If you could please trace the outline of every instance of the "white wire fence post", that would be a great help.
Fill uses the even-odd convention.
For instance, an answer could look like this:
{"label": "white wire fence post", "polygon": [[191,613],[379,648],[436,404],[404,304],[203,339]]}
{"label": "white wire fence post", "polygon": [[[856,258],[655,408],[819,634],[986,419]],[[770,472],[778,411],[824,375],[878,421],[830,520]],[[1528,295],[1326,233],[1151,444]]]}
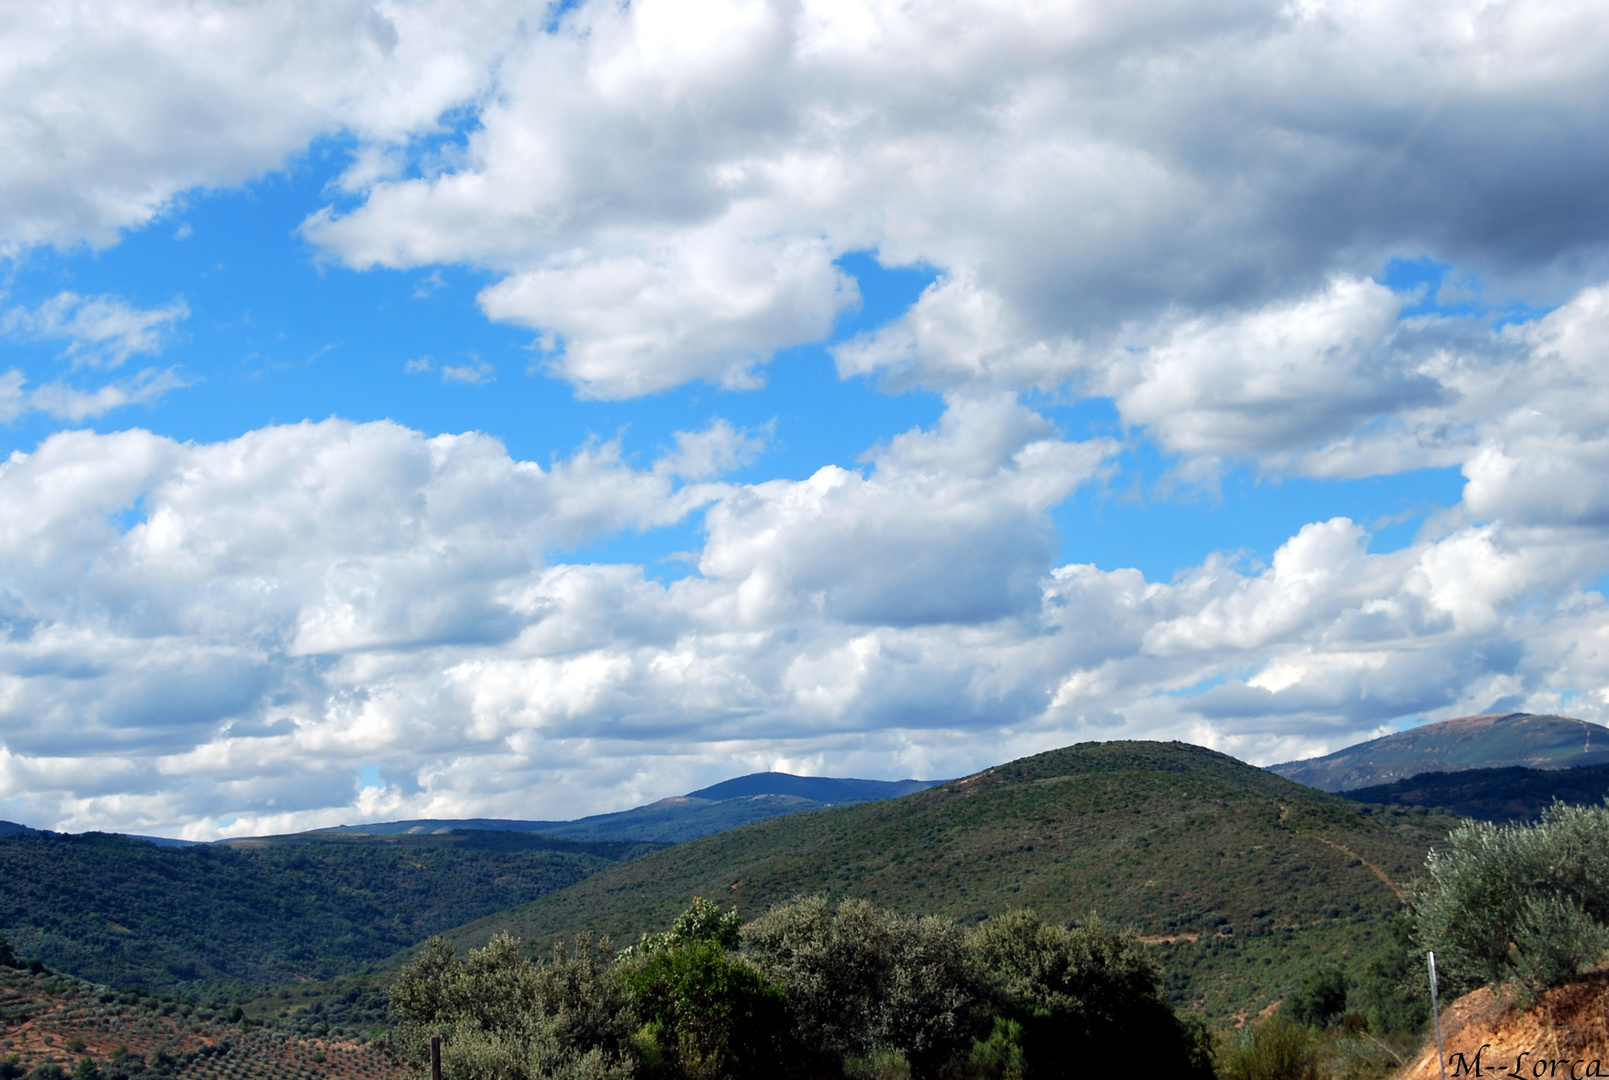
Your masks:
{"label": "white wire fence post", "polygon": [[1430,950],[1427,954],[1434,1023],[1436,1034],[1438,1061],[1442,1080],[1446,1080],[1446,1059],[1443,1048],[1441,1029],[1439,1019],[1438,988],[1434,952]]}

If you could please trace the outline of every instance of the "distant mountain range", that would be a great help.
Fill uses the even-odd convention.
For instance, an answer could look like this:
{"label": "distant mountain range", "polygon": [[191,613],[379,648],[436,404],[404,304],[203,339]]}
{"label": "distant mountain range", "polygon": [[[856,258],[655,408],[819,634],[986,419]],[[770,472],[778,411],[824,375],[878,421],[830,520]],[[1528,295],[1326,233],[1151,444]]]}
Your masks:
{"label": "distant mountain range", "polygon": [[1565,716],[1511,713],[1468,716],[1429,724],[1345,748],[1325,756],[1273,765],[1269,770],[1297,782],[1332,792],[1389,784],[1425,774],[1514,767],[1551,770],[1609,763],[1609,728]]}
{"label": "distant mountain range", "polygon": [[676,843],[708,836],[754,822],[795,813],[901,797],[945,782],[908,779],[896,781],[801,776],[777,772],[762,772],[730,779],[679,797],[672,797],[632,809],[567,821],[492,819],[424,819],[342,826],[318,831],[314,834],[374,835],[439,834],[468,830],[527,832],[579,841]]}

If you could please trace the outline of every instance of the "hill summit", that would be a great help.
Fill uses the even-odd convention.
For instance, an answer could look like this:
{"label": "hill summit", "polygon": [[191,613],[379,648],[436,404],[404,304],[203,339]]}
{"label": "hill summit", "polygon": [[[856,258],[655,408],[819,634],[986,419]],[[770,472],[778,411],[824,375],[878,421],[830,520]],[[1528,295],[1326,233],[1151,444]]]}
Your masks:
{"label": "hill summit", "polygon": [[911,779],[895,781],[803,776],[777,772],[761,772],[733,778],[682,796],[674,796],[631,809],[565,821],[494,819],[420,819],[333,827],[317,833],[379,836],[413,834],[445,834],[463,830],[524,832],[584,842],[626,842],[677,843],[718,833],[762,820],[812,810],[896,798],[943,783]]}
{"label": "hill summit", "polygon": [[1536,769],[1560,769],[1609,763],[1609,728],[1579,719],[1555,715],[1510,713],[1472,715],[1429,724],[1358,744],[1325,756],[1273,765],[1269,770],[1302,784],[1333,792],[1389,783],[1426,773],[1520,766]]}
{"label": "hill summit", "polygon": [[1307,969],[1326,959],[1369,956],[1388,945],[1387,918],[1398,909],[1400,885],[1421,867],[1425,852],[1457,820],[1445,815],[1370,806],[1302,786],[1213,750],[1181,743],[1085,743],[1024,758],[899,798],[776,817],[615,864],[569,887],[447,932],[459,948],[477,947],[504,930],[543,949],[553,938],[587,930],[625,943],[662,930],[697,896],[736,906],[749,919],[802,894],[857,898],[909,916],[940,915],[970,924],[1015,908],[1030,908],[1052,923],[1070,924],[1093,913],[1137,930],[1159,948],[1175,1000],[1213,1016],[1260,1010],[1289,990]]}

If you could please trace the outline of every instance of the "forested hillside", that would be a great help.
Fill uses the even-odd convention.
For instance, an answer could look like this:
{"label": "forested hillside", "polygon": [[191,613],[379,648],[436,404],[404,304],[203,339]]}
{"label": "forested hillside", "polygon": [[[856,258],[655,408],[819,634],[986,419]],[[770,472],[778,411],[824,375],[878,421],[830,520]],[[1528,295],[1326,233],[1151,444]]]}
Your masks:
{"label": "forested hillside", "polygon": [[559,889],[654,846],[634,844],[588,844],[526,834],[477,832],[380,838],[292,836],[172,849],[116,835],[25,832],[0,836],[0,927],[21,955],[40,958],[50,967],[107,985],[153,988],[245,987],[360,971],[441,930]]}
{"label": "forested hillside", "polygon": [[1391,783],[1353,789],[1344,793],[1348,798],[1367,803],[1439,809],[1463,817],[1495,822],[1535,821],[1556,801],[1578,806],[1599,805],[1609,796],[1609,765],[1592,765],[1566,769],[1547,770],[1519,767],[1424,773]]}
{"label": "forested hillside", "polygon": [[942,914],[973,922],[1014,907],[1030,907],[1058,923],[1094,912],[1136,927],[1158,946],[1176,999],[1217,1014],[1261,1007],[1278,998],[1320,958],[1357,964],[1389,944],[1382,920],[1400,905],[1396,889],[1419,871],[1427,849],[1457,821],[1447,815],[1363,805],[1299,785],[1216,752],[1187,744],[1127,743],[1083,744],[1014,762],[901,799],[781,818],[667,849],[610,869],[520,908],[484,919],[452,932],[460,946],[476,946],[505,930],[540,944],[555,935],[590,928],[624,941],[666,925],[696,894],[736,904],[749,916],[798,894],[854,896],[909,914]]}

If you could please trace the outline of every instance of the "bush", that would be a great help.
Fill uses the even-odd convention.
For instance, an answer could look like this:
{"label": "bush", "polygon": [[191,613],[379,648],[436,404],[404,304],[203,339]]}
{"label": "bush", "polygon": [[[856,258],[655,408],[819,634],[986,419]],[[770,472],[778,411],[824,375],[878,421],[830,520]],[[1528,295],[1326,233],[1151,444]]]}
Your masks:
{"label": "bush", "polygon": [[820,896],[778,906],[744,930],[744,945],[755,962],[785,992],[795,1011],[800,1042],[823,1053],[835,1066],[851,1059],[869,1063],[897,1052],[917,1079],[937,1075],[947,1064],[964,1055],[988,1023],[986,980],[967,949],[964,934],[951,920],[936,918],[916,919],[877,909],[863,900],[846,900],[834,907]]}
{"label": "bush", "polygon": [[1337,1022],[1346,1011],[1348,984],[1347,976],[1335,965],[1323,965],[1305,976],[1296,990],[1286,997],[1283,1009],[1295,1022],[1317,1028],[1326,1028]]}
{"label": "bush", "polygon": [[1433,850],[1427,860],[1428,881],[1418,886],[1411,900],[1421,947],[1436,951],[1439,972],[1450,993],[1514,979],[1537,990],[1590,967],[1609,949],[1609,806],[1584,808],[1555,804],[1535,826],[1472,824],[1451,832],[1444,849]]}
{"label": "bush", "polygon": [[968,1064],[968,1075],[975,1080],[1023,1080],[1026,1066],[1026,1056],[1022,1045],[1023,1029],[1019,1022],[997,1017],[988,1040],[974,1041]]}
{"label": "bush", "polygon": [[392,1007],[404,1020],[394,1034],[394,1045],[401,1057],[423,1073],[429,1066],[429,1036],[441,1036],[443,1074],[451,1080],[627,1080],[634,1072],[636,1053],[632,1037],[638,1025],[629,997],[610,971],[611,955],[606,945],[581,936],[572,948],[556,947],[552,959],[536,965],[521,957],[517,940],[500,934],[461,962],[449,942],[432,938],[422,955],[402,972],[389,990]]}
{"label": "bush", "polygon": [[691,938],[627,959],[620,976],[644,1022],[636,1037],[646,1077],[691,1080],[764,1080],[787,1073],[787,1050],[792,1027],[786,997],[751,964],[728,953],[718,940]]}
{"label": "bush", "polygon": [[1370,1031],[1378,1035],[1410,1035],[1419,1033],[1430,1019],[1429,987],[1424,955],[1419,952],[1413,939],[1413,920],[1405,912],[1387,919],[1385,926],[1390,943],[1386,949],[1367,963],[1357,983],[1356,996]]}
{"label": "bush", "polygon": [[1217,1055],[1218,1073],[1222,1080],[1322,1080],[1323,1041],[1309,1028],[1277,1015],[1238,1033],[1230,1033],[1220,1040]]}
{"label": "bush", "polygon": [[997,1006],[1020,1026],[1020,1039],[1028,1076],[1057,1076],[1093,1072],[1127,1073],[1139,1062],[1157,1075],[1211,1077],[1210,1056],[1203,1035],[1179,1021],[1163,994],[1162,973],[1133,932],[1115,930],[1093,915],[1076,929],[1045,924],[1030,911],[1013,911],[985,921],[969,935],[968,946],[992,978]]}

